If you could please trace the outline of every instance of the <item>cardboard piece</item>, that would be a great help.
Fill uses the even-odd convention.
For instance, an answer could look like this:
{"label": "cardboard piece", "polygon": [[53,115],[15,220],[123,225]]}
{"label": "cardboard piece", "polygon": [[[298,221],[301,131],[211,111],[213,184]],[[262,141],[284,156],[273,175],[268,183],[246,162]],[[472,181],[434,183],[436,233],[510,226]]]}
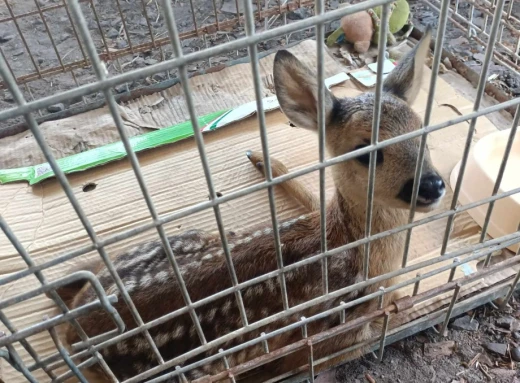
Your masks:
{"label": "cardboard piece", "polygon": [[[376,85],[377,81],[377,62],[367,65],[368,69],[363,68],[349,72],[349,76],[355,81],[359,83],[362,87],[367,88],[372,88]],[[389,59],[385,59],[383,66],[383,74],[382,79],[384,80],[397,64],[397,62]]]}
{"label": "cardboard piece", "polygon": [[[58,159],[119,141],[119,136],[107,106],[89,112],[55,121],[45,122],[39,126],[54,156]],[[204,116],[218,111],[227,110],[255,101],[255,92],[250,63],[246,63],[227,67],[221,71],[194,77],[189,80],[194,106],[198,116]],[[165,128],[188,121],[190,116],[185,102],[181,84],[178,84],[159,93],[141,97],[118,106],[127,136],[132,137],[156,130]],[[47,162],[29,130],[0,140],[0,169],[10,169],[37,165]],[[287,49],[307,65],[315,68],[317,60],[316,42],[309,39]],[[274,96],[274,89],[272,85],[272,69],[274,53],[259,60],[260,73],[263,81],[264,98]],[[342,66],[329,55],[325,54],[324,59],[325,79],[342,73]]]}
{"label": "cardboard piece", "polygon": [[[58,159],[57,162],[61,170],[66,174],[82,171],[126,157],[127,155],[123,142],[119,141],[76,154]],[[193,126],[190,120],[170,127],[135,136],[129,139],[130,146],[135,153],[167,144],[174,143],[193,136]],[[215,130],[236,122],[240,121],[257,113],[256,101],[241,105],[229,110],[218,111],[198,118],[197,125],[203,133]],[[28,181],[31,186],[43,180],[54,176],[54,172],[48,162],[41,164],[22,168],[8,169],[0,169],[0,184],[18,181]],[[280,108],[276,95],[262,99],[262,105],[265,113]],[[339,73],[334,76],[325,79],[325,85],[329,88],[349,79],[345,73]]]}
{"label": "cardboard piece", "polygon": [[[36,264],[41,264],[67,252],[91,244],[86,233],[56,180],[50,179],[31,187],[24,183],[0,185],[0,213],[8,223]],[[124,160],[68,176],[70,185],[98,235],[104,238],[152,221],[129,163]],[[207,189],[194,140],[189,139],[138,154],[140,164],[158,213],[164,215],[208,199]],[[261,145],[256,117],[251,117],[227,127],[204,135],[207,155],[216,189],[223,195],[259,182],[264,179],[245,157],[246,150],[261,150]],[[303,129],[291,128],[285,116],[278,110],[266,114],[270,153],[294,170],[318,162],[318,141],[316,135]],[[221,211],[225,227],[229,230],[236,228],[246,229],[261,222],[270,222],[267,194],[265,190],[222,204]],[[460,158],[467,132],[468,124],[462,123],[429,135],[428,141],[433,161],[445,179]],[[411,264],[438,256],[446,223],[444,219],[413,229],[409,259]],[[39,322],[45,314],[52,316],[59,314],[51,301],[41,296],[9,307],[2,311],[18,329],[22,329]],[[457,95],[453,89],[439,77],[432,117],[433,124],[458,116],[457,110],[464,112],[471,110],[471,102]],[[212,208],[165,224],[166,233],[173,235],[194,228],[216,232],[217,227]],[[456,217],[448,251],[478,242],[479,228],[465,212]],[[25,264],[5,236],[0,236],[0,277],[25,269]],[[0,286],[0,301],[40,286],[36,278],[31,276]],[[275,188],[276,205],[279,219],[286,219],[303,214],[302,208],[286,197],[283,192]],[[108,254],[112,257],[138,243],[157,238],[156,231],[150,230],[141,234],[105,247]],[[449,298],[446,294],[403,313],[400,318],[404,322],[414,319],[446,304]],[[95,251],[45,270],[44,274],[49,281],[62,277],[72,264],[99,257]],[[42,357],[57,352],[47,332],[42,332],[28,339]],[[510,275],[515,270],[510,269],[464,287],[461,292],[461,297]],[[21,374],[11,368],[4,360],[0,358],[0,378],[9,383],[25,382]],[[425,110],[430,71],[426,69],[424,85],[413,106],[421,114]],[[348,81],[332,89],[337,96],[354,96],[362,92]],[[445,272],[421,282],[421,291],[443,284],[448,278],[449,272]],[[484,117],[478,119],[475,140],[495,130],[494,126]],[[319,190],[319,172],[314,172],[300,178],[317,195]],[[474,272],[478,266],[473,262],[456,270],[455,278]],[[327,199],[334,191],[329,169],[326,172]],[[32,360],[20,345],[14,345],[26,364]],[[33,373],[38,380],[47,381],[46,376],[40,369]],[[444,205],[436,213],[449,207],[451,196],[448,192]],[[262,67],[272,63],[272,56],[260,61]],[[444,265],[440,264],[416,271],[423,273]],[[195,80],[202,85],[206,75]],[[60,369],[56,373],[63,373],[67,369]],[[423,214],[417,214],[417,219],[423,218]],[[90,188],[82,190],[89,183]],[[237,76],[243,75],[239,69]]]}

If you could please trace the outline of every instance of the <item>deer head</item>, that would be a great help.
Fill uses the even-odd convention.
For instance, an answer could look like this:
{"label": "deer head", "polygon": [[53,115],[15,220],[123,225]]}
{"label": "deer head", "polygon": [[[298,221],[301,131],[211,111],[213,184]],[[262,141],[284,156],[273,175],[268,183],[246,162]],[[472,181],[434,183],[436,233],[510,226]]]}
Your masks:
{"label": "deer head", "polygon": [[[422,119],[412,110],[411,105],[417,96],[422,81],[424,64],[431,40],[431,30],[428,30],[418,44],[401,60],[384,81],[381,102],[381,112],[379,142],[411,132],[422,127]],[[375,93],[366,93],[354,98],[338,98],[325,88],[325,102],[326,144],[329,154],[335,157],[361,148],[370,144],[374,111]],[[314,131],[318,130],[318,84],[316,74],[287,51],[283,50],[276,53],[274,64],[274,79],[276,94],[283,112],[296,126]],[[377,151],[374,204],[383,207],[408,208],[411,202],[416,163],[419,153],[420,137],[393,144]],[[370,154],[365,154],[333,166],[332,172],[336,187],[346,200],[364,201],[367,195]],[[445,194],[445,184],[432,165],[429,153],[426,149],[417,203],[417,211],[429,211],[435,208]]]}

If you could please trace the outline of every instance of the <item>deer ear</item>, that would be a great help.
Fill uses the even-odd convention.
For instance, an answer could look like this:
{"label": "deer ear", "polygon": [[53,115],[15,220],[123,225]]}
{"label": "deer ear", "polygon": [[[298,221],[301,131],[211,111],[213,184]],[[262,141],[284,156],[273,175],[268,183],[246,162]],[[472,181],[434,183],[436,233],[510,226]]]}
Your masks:
{"label": "deer ear", "polygon": [[431,35],[432,37],[431,27],[429,27],[423,37],[409,53],[403,57],[396,67],[393,69],[383,83],[383,91],[394,95],[410,104],[412,104],[417,96],[422,82],[425,62],[430,47]]}
{"label": "deer ear", "polygon": [[[318,127],[318,86],[317,75],[286,50],[281,50],[276,53],[274,61],[274,81],[276,94],[281,108],[284,113],[296,126],[316,131]],[[325,86],[325,95],[324,99],[325,109],[325,121],[326,125],[331,119],[334,105],[334,97]]]}

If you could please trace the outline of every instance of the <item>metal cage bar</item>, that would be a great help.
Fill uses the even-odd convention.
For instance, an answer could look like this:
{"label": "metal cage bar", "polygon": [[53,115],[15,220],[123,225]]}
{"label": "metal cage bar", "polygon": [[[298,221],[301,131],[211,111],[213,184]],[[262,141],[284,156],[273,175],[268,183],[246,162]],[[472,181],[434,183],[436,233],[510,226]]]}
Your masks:
{"label": "metal cage bar", "polygon": [[[383,88],[383,72],[384,60],[380,59],[377,63],[377,74],[373,121],[372,124],[371,145],[376,145],[379,140],[379,132],[381,117],[381,108]],[[377,151],[371,151],[369,165],[369,181],[367,193],[366,218],[365,237],[370,236],[372,223],[373,204],[375,185],[375,176],[377,156]],[[385,55],[387,40],[387,36],[390,13],[390,4],[385,4],[382,9],[381,18],[381,31],[378,44],[379,48],[378,57],[383,58]],[[370,241],[364,245],[364,262],[363,279],[366,281],[369,277],[370,249]]]}
{"label": "metal cage bar", "polygon": [[[474,111],[478,111],[484,94],[485,87],[487,80],[487,75],[492,56],[500,22],[500,16],[504,6],[505,0],[498,0],[494,19],[491,27],[491,31],[486,50],[485,57],[481,72],[477,89],[477,93],[473,109]],[[451,208],[454,208],[457,204],[465,171],[471,145],[475,129],[477,118],[471,119],[459,172],[453,194]],[[454,217],[449,217],[447,223],[441,251],[441,255],[445,253],[447,248],[454,221]]]}
{"label": "metal cage bar", "polygon": [[[424,158],[428,134],[421,135],[421,140],[414,178],[414,182],[412,192],[412,197],[408,222],[410,223],[414,221],[420,182],[424,162]],[[435,42],[435,47],[434,56],[432,64],[432,73],[438,73],[440,65],[442,53],[442,48],[444,44],[444,37],[446,28],[449,5],[449,1],[444,1],[441,7],[439,25]],[[436,76],[431,76],[428,96],[423,126],[429,126],[432,112],[436,87]],[[406,267],[408,259],[412,230],[407,230],[405,241],[402,267]]]}
{"label": "metal cage bar", "polygon": [[[272,171],[268,145],[267,132],[265,117],[262,101],[262,93],[257,51],[256,44],[251,43],[248,48],[251,59],[252,74],[253,74],[258,119],[260,130],[260,135],[263,153],[265,176],[268,183],[272,182]],[[277,267],[280,272],[278,276],[282,293],[282,301],[284,310],[288,310],[289,306],[283,262],[278,222],[276,215],[276,208],[274,196],[274,191],[272,186],[267,186],[273,232],[275,244],[277,263]],[[246,35],[251,38],[255,33],[255,28],[252,9],[252,0],[244,0]]]}
{"label": "metal cage bar", "polygon": [[[211,173],[207,159],[201,131],[198,125],[198,121],[191,94],[191,89],[188,83],[188,79],[186,67],[182,65],[179,69],[183,90],[188,108],[196,142],[210,196],[210,200],[214,201],[217,197]],[[228,243],[219,207],[217,203],[213,208],[227,264],[233,286],[237,285],[238,281],[231,257],[229,244]],[[183,56],[182,50],[180,46],[180,42],[174,20],[171,5],[167,0],[163,0],[163,7],[165,11],[165,17],[175,54],[178,58]],[[240,291],[236,291],[235,295],[240,312],[242,322],[245,327],[248,323],[242,296]]]}
{"label": "metal cage bar", "polygon": [[[324,69],[324,49],[325,32],[323,23],[317,23],[316,27],[317,53],[318,98],[318,124],[319,146],[319,160],[321,164],[325,159],[326,125],[325,106],[325,87],[324,80],[325,74]],[[319,172],[320,202],[320,208],[321,252],[327,252],[327,237],[326,214],[326,195],[325,168],[321,168]],[[322,259],[322,275],[323,293],[327,294],[329,289],[328,282],[328,265],[327,258]],[[323,0],[316,0],[316,13],[320,15],[324,14],[325,6]]]}
{"label": "metal cage bar", "polygon": [[[387,342],[389,317],[397,308],[383,307],[384,295],[406,286],[413,286],[412,302],[421,302],[435,295],[453,290],[454,294],[445,315],[443,331],[457,306],[460,290],[464,283],[520,261],[519,255],[497,265],[490,266],[488,260],[493,251],[505,248],[520,241],[520,228],[515,232],[495,239],[485,240],[485,229],[478,243],[448,252],[449,233],[456,215],[475,207],[489,203],[485,227],[488,223],[495,201],[520,192],[520,188],[503,193],[497,193],[520,116],[520,99],[511,100],[488,108],[480,109],[489,64],[494,52],[492,45],[487,49],[473,112],[433,126],[429,126],[449,7],[448,2],[443,2],[433,64],[433,70],[424,125],[421,129],[380,142],[378,138],[381,110],[383,60],[379,60],[371,141],[370,145],[331,159],[325,159],[325,145],[324,30],[324,23],[355,12],[377,6],[383,7],[382,28],[385,32],[389,13],[389,0],[373,0],[325,13],[323,0],[316,0],[316,15],[307,19],[255,34],[255,17],[251,0],[244,0],[246,38],[187,55],[183,55],[170,1],[162,0],[163,10],[169,35],[168,40],[174,48],[174,58],[155,65],[108,78],[87,26],[80,5],[81,0],[73,0],[68,3],[79,34],[97,77],[97,81],[57,95],[26,102],[5,59],[0,58],[0,72],[16,101],[17,107],[0,113],[0,121],[17,116],[24,117],[51,166],[60,184],[92,242],[87,246],[58,255],[52,260],[36,265],[20,245],[0,216],[0,225],[26,263],[27,268],[0,279],[0,286],[34,274],[39,280],[42,287],[22,295],[24,299],[46,291],[54,291],[55,284],[47,283],[41,271],[96,249],[116,283],[138,326],[121,334],[110,333],[90,339],[84,338],[72,347],[74,353],[68,355],[55,337],[54,327],[58,320],[54,318],[18,332],[14,328],[11,335],[0,339],[0,344],[6,345],[15,363],[30,381],[35,381],[31,373],[35,369],[67,365],[71,371],[56,377],[50,368],[46,372],[53,381],[62,381],[74,375],[82,380],[82,368],[97,362],[103,365],[100,350],[139,334],[145,335],[159,362],[158,366],[124,381],[130,383],[141,381],[169,369],[173,370],[149,381],[155,383],[177,376],[186,381],[185,373],[212,361],[223,360],[226,370],[222,373],[233,381],[238,374],[247,371],[247,366],[229,367],[226,358],[233,353],[254,345],[261,345],[265,353],[255,362],[260,365],[287,353],[306,348],[309,353],[308,364],[295,372],[308,371],[310,381],[314,380],[314,367],[322,360],[314,360],[313,347],[319,342],[377,318],[384,318],[383,330],[378,340],[380,360]],[[428,134],[470,119],[470,126],[462,162],[467,160],[477,117],[512,106],[518,107],[512,130],[492,195],[484,200],[457,207],[457,199],[463,175],[462,167],[450,209],[418,220],[414,219],[418,188],[415,181],[408,224],[372,235],[371,226],[377,151],[390,145],[417,137],[421,138],[420,154],[415,168],[416,180],[420,179]],[[98,237],[51,153],[32,114],[41,108],[73,96],[84,96],[94,91],[103,91],[153,221],[102,239]],[[130,146],[111,89],[117,85],[173,68],[178,69],[206,182],[211,200],[193,205],[186,209],[162,216],[157,213],[136,156]],[[201,132],[198,125],[186,68],[189,63],[223,52],[248,47],[254,84],[259,125],[266,172],[265,181],[220,197],[216,194]],[[319,163],[276,178],[272,178],[265,115],[261,101],[262,95],[257,47],[258,42],[315,26],[317,39]],[[185,306],[175,311],[146,323],[142,321],[124,285],[103,247],[151,229],[156,229],[183,294]],[[208,208],[213,209],[233,287],[197,301],[191,301],[163,227],[166,223]],[[234,246],[228,244],[219,205],[265,188],[268,194],[278,266],[276,270],[243,282],[238,282],[231,255]],[[321,253],[289,265],[283,265],[273,186],[313,171],[320,171],[320,225]],[[328,249],[325,204],[325,168],[366,154],[370,154],[366,237],[334,249]],[[278,320],[299,313],[303,310],[406,273],[442,263],[448,260],[452,262],[388,287],[299,320],[209,356],[202,354]],[[190,315],[201,342],[200,346],[170,360],[164,360],[149,332],[153,327],[184,314]],[[235,295],[243,327],[207,342],[195,310],[210,302],[231,294]],[[241,294],[243,289],[265,281],[271,278],[279,278],[282,289],[283,311],[252,323],[248,321]],[[442,255],[408,266],[407,259],[412,228],[448,217]],[[332,292],[328,289],[327,258],[358,246],[365,248],[363,281]],[[369,277],[370,242],[404,231],[407,236],[402,268],[376,277]],[[284,274],[315,262],[322,263],[323,295],[294,306],[289,306]],[[26,336],[48,329],[59,353],[42,359],[34,352],[34,365],[27,367],[22,362],[11,343],[18,341],[31,352]],[[341,325],[328,332],[308,337],[307,326],[315,320],[339,314]],[[302,330],[302,340],[284,347],[282,351],[269,349],[268,339],[298,328]],[[345,310],[373,299],[379,302],[377,311],[362,318],[345,320]],[[486,267],[469,278],[454,279],[456,268],[468,262],[486,258]],[[444,271],[451,271],[448,283],[436,289],[419,293],[420,281]],[[494,42],[503,29],[504,0],[497,0],[488,41]],[[61,320],[70,320],[79,310],[86,311],[98,306],[86,305],[68,312],[60,300],[54,299],[63,312]],[[259,2],[257,18],[269,25],[268,1],[264,10]],[[387,33],[382,33],[379,42],[379,57],[384,57]],[[509,288],[506,299],[510,298],[520,278],[518,272]],[[0,302],[0,310],[20,300],[16,297]],[[112,298],[100,295],[100,303],[107,301],[109,312]],[[123,25],[131,50],[133,46],[123,21]],[[93,357],[77,365],[78,360],[89,355]],[[8,319],[0,312],[1,321],[8,324]],[[196,362],[186,362],[192,357],[200,357]],[[357,344],[348,349],[356,349],[365,344]],[[486,31],[487,20],[482,30]]]}
{"label": "metal cage bar", "polygon": [[[104,31],[101,26],[96,8],[92,0],[80,0],[81,3],[87,3],[92,13],[92,19],[97,25],[97,30],[103,43],[104,52],[101,56],[102,59],[116,59],[126,57],[131,57],[132,54],[146,52],[152,49],[159,49],[162,58],[164,61],[163,47],[170,43],[169,38],[157,38],[152,31],[145,2],[141,1],[149,30],[149,40],[135,45],[131,40],[129,28],[121,8],[119,0],[116,1],[116,8],[121,18],[122,28],[127,38],[128,46],[114,51],[109,51]],[[195,16],[194,0],[190,0],[190,8],[192,12],[191,23],[192,28],[178,35],[183,39],[209,35],[224,28],[242,24],[244,17],[237,13],[233,18],[222,21],[219,20],[218,13],[215,0],[213,0],[213,11],[216,22],[199,26]],[[83,51],[82,58],[73,61],[68,64],[59,63],[43,70],[36,65],[30,72],[15,77],[19,84],[28,83],[36,80],[69,72],[90,64]],[[19,21],[31,16],[39,15],[44,19],[46,13],[63,9],[68,13],[68,4],[63,0],[57,4],[42,6],[38,5],[38,9],[16,14],[11,11],[7,17],[0,18],[0,25],[12,22],[17,25]],[[276,17],[283,15],[286,22],[286,13],[294,9],[313,5],[313,0],[306,0],[297,4],[293,2],[288,4],[286,0],[283,5],[269,7],[254,17],[271,16]],[[78,42],[78,46],[82,49],[78,36],[73,25],[73,32]],[[31,61],[37,63],[32,52],[28,51]],[[0,83],[0,89],[6,88],[4,84]],[[8,9],[13,8],[7,3]],[[238,10],[238,1],[236,1]]]}

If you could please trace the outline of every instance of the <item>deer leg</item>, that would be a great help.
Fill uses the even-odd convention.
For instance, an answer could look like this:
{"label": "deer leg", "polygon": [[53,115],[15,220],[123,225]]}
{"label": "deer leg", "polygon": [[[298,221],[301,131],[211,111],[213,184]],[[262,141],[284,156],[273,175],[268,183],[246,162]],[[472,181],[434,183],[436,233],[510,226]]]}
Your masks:
{"label": "deer leg", "polygon": [[[305,208],[311,212],[319,210],[320,203],[318,198],[300,181],[296,179],[292,179],[279,184],[285,192]],[[265,175],[264,170],[263,156],[262,152],[250,151],[245,153],[251,162],[261,173]],[[271,169],[273,178],[289,173],[289,172],[285,165],[275,158],[271,157],[270,159],[271,165]]]}
{"label": "deer leg", "polygon": [[[81,279],[61,286],[55,289],[55,291],[68,307],[70,308],[72,302],[78,293],[87,285],[88,281],[83,279]],[[87,271],[91,272],[96,275],[100,271],[102,264],[98,261],[93,261],[73,266],[67,271],[66,275],[67,275],[80,271]],[[45,294],[48,298],[52,298],[50,291]]]}

